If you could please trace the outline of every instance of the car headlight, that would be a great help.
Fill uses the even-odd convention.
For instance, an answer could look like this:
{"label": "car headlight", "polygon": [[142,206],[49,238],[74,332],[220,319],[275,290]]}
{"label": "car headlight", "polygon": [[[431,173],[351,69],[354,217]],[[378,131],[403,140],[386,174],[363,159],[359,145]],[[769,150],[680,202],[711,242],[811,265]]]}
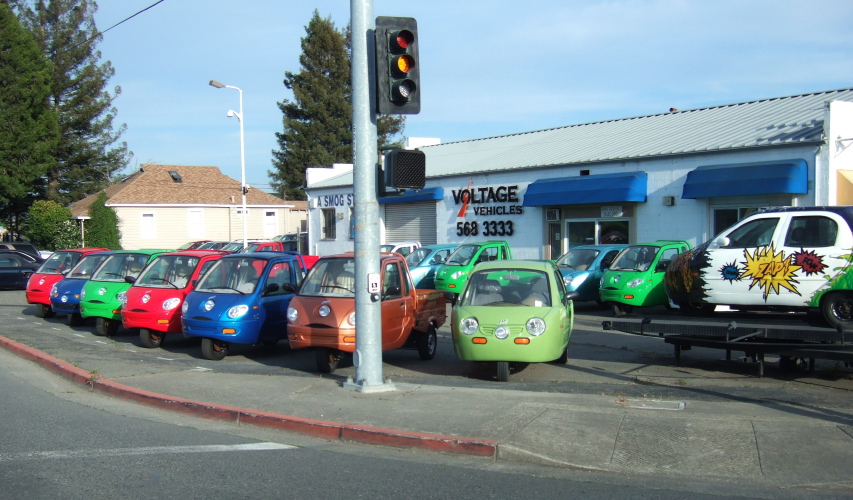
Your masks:
{"label": "car headlight", "polygon": [[181,304],[181,299],[177,298],[170,298],[163,302],[162,307],[164,310],[168,311],[174,309],[179,305]]}
{"label": "car headlight", "polygon": [[468,273],[465,271],[456,271],[458,272],[454,272],[451,276],[451,279],[455,280],[460,278],[466,275]]}
{"label": "car headlight", "polygon": [[57,286],[55,283],[52,287],[51,292],[50,291],[51,296],[56,296],[58,295],[58,291]]}
{"label": "car headlight", "polygon": [[295,308],[291,307],[289,307],[287,311],[287,318],[290,323],[295,323],[298,319],[298,312]]}
{"label": "car headlight", "polygon": [[641,279],[635,279],[628,282],[627,286],[630,288],[635,288],[643,284],[645,280]]}
{"label": "car headlight", "polygon": [[563,277],[564,281],[564,284],[567,286],[571,285],[573,278],[571,275],[567,275]]}
{"label": "car headlight", "polygon": [[151,298],[151,295],[147,293],[141,297],[141,302],[146,305]]}
{"label": "car headlight", "polygon": [[326,304],[322,304],[318,309],[318,315],[321,317],[328,317],[331,311],[330,307]]}
{"label": "car headlight", "polygon": [[538,336],[545,332],[546,326],[545,321],[540,318],[532,318],[526,322],[526,328],[528,333],[533,336]]}
{"label": "car headlight", "polygon": [[231,319],[235,319],[240,317],[244,315],[248,312],[249,308],[247,305],[239,305],[233,307],[229,309],[227,313],[227,317]]}
{"label": "car headlight", "polygon": [[99,289],[98,292],[99,295],[104,295],[106,292],[107,291],[105,287],[103,287]]}
{"label": "car headlight", "polygon": [[189,307],[187,302],[184,302],[181,307],[182,314],[186,314],[188,310],[188,306]]}
{"label": "car headlight", "polygon": [[119,292],[116,296],[116,298],[120,303],[125,304],[127,300],[126,296],[126,292]]}
{"label": "car headlight", "polygon": [[470,317],[463,319],[460,323],[460,328],[463,334],[471,335],[477,332],[479,328],[479,324],[476,318]]}
{"label": "car headlight", "polygon": [[39,285],[43,285],[46,279],[44,278],[46,277],[41,277],[38,283]]}
{"label": "car headlight", "polygon": [[85,289],[81,291],[80,298],[83,299],[85,298],[86,294],[86,293]]}
{"label": "car headlight", "polygon": [[509,335],[509,329],[504,326],[500,326],[495,329],[494,334],[496,338],[501,339],[506,339]]}
{"label": "car headlight", "polygon": [[347,321],[349,325],[354,326],[356,325],[356,313],[354,312],[348,316]]}

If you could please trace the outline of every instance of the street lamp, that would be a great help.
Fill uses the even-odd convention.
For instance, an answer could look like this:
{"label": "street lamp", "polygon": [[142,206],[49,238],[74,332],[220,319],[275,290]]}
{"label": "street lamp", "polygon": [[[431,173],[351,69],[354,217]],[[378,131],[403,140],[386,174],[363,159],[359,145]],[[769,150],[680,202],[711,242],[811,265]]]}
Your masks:
{"label": "street lamp", "polygon": [[245,171],[244,133],[243,112],[243,104],[242,91],[240,88],[223,84],[215,80],[211,80],[208,85],[218,88],[226,88],[238,90],[239,95],[239,113],[229,109],[227,117],[237,117],[240,124],[241,169],[241,187],[242,201],[243,223],[243,249],[247,248],[247,219],[246,196],[248,190],[246,186]]}

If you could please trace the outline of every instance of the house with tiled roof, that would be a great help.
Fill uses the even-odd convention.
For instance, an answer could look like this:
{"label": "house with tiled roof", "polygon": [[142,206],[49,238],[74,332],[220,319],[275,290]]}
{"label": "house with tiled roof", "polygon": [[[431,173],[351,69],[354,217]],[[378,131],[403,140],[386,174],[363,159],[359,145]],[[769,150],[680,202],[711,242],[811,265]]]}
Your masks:
{"label": "house with tiled roof", "polygon": [[[121,244],[124,249],[155,248],[176,248],[187,242],[197,240],[234,241],[243,239],[243,209],[240,182],[225,175],[215,166],[195,166],[144,164],[138,170],[105,189],[107,205],[117,212],[121,234]],[[257,189],[249,189],[246,195],[246,232],[249,239],[266,239],[281,234],[304,231],[307,214],[306,201],[287,201]],[[84,226],[90,207],[100,193],[96,193],[70,205],[72,217],[81,221]]]}

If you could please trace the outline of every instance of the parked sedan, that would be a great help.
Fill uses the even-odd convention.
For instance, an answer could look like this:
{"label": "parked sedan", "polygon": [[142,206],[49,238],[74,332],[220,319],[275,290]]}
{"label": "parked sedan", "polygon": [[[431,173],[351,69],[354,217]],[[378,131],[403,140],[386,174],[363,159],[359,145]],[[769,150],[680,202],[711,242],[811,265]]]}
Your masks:
{"label": "parked sedan", "polygon": [[612,245],[583,245],[574,247],[555,261],[562,275],[567,290],[577,292],[578,296],[573,300],[578,301],[594,301],[601,303],[599,295],[600,280],[604,272],[611,264],[620,251],[628,246],[624,244],[616,244]]}
{"label": "parked sedan", "polygon": [[5,289],[25,289],[30,276],[37,270],[43,261],[43,259],[18,250],[0,250],[0,288]]}
{"label": "parked sedan", "polygon": [[439,267],[443,264],[445,260],[460,244],[442,244],[440,245],[430,245],[419,248],[406,256],[406,261],[409,267],[414,287],[418,289],[435,289],[435,275]]}

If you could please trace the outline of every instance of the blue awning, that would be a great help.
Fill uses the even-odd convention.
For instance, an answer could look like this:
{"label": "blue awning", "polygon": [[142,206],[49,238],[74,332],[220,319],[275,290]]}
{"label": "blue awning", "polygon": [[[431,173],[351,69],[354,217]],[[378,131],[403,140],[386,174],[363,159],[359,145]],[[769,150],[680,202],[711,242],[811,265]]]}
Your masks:
{"label": "blue awning", "polygon": [[418,190],[407,190],[401,195],[397,195],[381,197],[377,200],[379,204],[385,204],[408,203],[433,200],[440,200],[444,198],[444,190],[440,187],[435,187]]}
{"label": "blue awning", "polygon": [[787,193],[808,193],[808,173],[807,164],[803,159],[737,164],[701,166],[688,173],[683,189],[682,198],[688,199],[718,197]]}
{"label": "blue awning", "polygon": [[606,174],[544,179],[540,179],[528,185],[522,206],[542,206],[621,202],[645,202],[647,194],[647,174],[643,172]]}

